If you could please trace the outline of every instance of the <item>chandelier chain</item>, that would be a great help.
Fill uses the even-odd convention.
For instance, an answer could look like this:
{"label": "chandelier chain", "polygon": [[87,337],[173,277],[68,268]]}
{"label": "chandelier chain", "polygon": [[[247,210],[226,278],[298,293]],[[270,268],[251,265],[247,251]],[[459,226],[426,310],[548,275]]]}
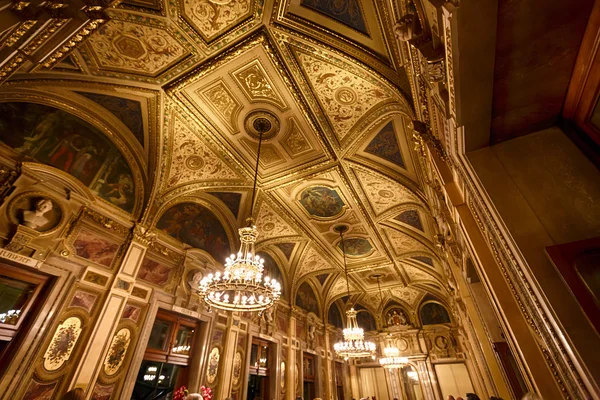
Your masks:
{"label": "chandelier chain", "polygon": [[346,280],[347,290],[348,301],[350,301],[350,297],[349,282],[347,266],[346,259],[345,247],[343,235],[343,231],[341,228],[339,231],[341,239],[341,244],[343,256],[344,268]]}
{"label": "chandelier chain", "polygon": [[[254,179],[252,197],[251,203],[250,218],[253,219],[253,214],[255,203],[256,192],[257,180],[259,165],[259,164],[261,149],[263,135],[263,131],[261,128],[259,135],[259,142],[257,152],[257,156],[254,175]],[[249,224],[252,225],[251,221]]]}

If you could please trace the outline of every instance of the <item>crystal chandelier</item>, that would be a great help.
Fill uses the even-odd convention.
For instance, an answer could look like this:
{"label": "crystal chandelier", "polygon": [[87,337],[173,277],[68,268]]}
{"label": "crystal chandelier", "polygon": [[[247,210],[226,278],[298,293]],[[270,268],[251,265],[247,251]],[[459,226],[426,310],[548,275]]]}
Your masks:
{"label": "crystal chandelier", "polygon": [[[379,362],[381,366],[388,369],[392,369],[401,368],[408,363],[408,358],[400,356],[400,350],[395,346],[393,344],[391,335],[388,335],[386,342],[386,346],[383,351],[384,356],[379,358]],[[383,295],[381,290],[380,281],[382,275],[376,275],[377,282],[382,304],[383,305],[384,300]]]}
{"label": "crystal chandelier", "polygon": [[392,369],[401,368],[405,366],[408,362],[408,357],[401,357],[399,349],[393,345],[391,337],[388,336],[387,342],[386,346],[383,351],[384,357],[379,358],[379,362],[381,366],[388,369]]}
{"label": "crystal chandelier", "polygon": [[[350,358],[375,357],[376,346],[374,342],[364,341],[364,330],[358,326],[356,318],[357,313],[352,306],[346,311],[347,321],[347,326],[343,331],[344,340],[334,344],[334,350],[338,356],[342,357],[346,360]],[[334,229],[339,232],[341,240],[341,247],[344,259],[344,266],[346,278],[348,298],[350,297],[349,284],[345,249],[343,237],[343,232],[348,228],[344,226],[338,226]]]}
{"label": "crystal chandelier", "polygon": [[281,284],[268,276],[263,278],[264,260],[255,253],[255,243],[258,236],[258,232],[252,217],[254,208],[260,153],[263,134],[271,129],[271,122],[266,118],[258,117],[252,123],[254,129],[259,133],[259,140],[250,213],[251,217],[247,219],[248,226],[239,229],[240,241],[240,249],[237,255],[233,254],[226,259],[224,273],[209,274],[200,281],[199,293],[205,302],[210,306],[218,309],[232,311],[257,311],[261,312],[272,306],[279,298],[281,294]]}

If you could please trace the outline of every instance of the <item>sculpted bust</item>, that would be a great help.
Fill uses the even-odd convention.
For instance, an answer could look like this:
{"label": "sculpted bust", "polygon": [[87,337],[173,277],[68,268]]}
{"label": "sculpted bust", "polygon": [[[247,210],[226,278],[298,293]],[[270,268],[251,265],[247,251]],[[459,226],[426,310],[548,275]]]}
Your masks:
{"label": "sculpted bust", "polygon": [[33,211],[23,211],[23,225],[30,228],[34,229],[39,228],[43,226],[50,221],[43,215],[52,210],[53,206],[52,201],[48,199],[42,198],[35,203],[35,207]]}

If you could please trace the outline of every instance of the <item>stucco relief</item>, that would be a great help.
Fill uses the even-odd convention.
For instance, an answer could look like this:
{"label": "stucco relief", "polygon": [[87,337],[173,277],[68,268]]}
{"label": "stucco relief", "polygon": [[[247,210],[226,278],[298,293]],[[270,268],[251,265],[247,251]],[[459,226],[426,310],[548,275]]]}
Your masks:
{"label": "stucco relief", "polygon": [[304,53],[298,53],[298,59],[320,102],[339,140],[343,139],[360,118],[364,116],[379,104],[393,99],[393,94],[387,90],[368,81],[337,66]]}
{"label": "stucco relief", "polygon": [[331,270],[332,266],[328,263],[326,259],[321,256],[318,251],[311,247],[305,253],[302,261],[298,263],[297,269],[295,273],[295,281],[298,281],[308,274],[314,272]]}
{"label": "stucco relief", "polygon": [[263,201],[260,206],[260,208],[256,218],[257,223],[257,227],[260,233],[258,240],[258,242],[273,238],[288,236],[298,236],[298,234],[267,202]]}
{"label": "stucco relief", "polygon": [[[347,287],[345,278],[341,277],[343,278],[338,278],[338,280],[332,285],[330,289],[327,297],[330,299],[347,292]],[[353,283],[351,281],[350,283],[350,292],[352,293],[356,289]]]}
{"label": "stucco relief", "polygon": [[213,110],[233,132],[238,132],[237,116],[243,107],[239,101],[238,101],[224,82],[218,81],[217,83],[208,88],[198,91],[207,101],[209,105]]}
{"label": "stucco relief", "polygon": [[256,60],[233,73],[234,78],[250,101],[262,101],[273,102],[281,108],[287,108],[284,101],[276,90],[274,85],[261,65],[258,60]]}
{"label": "stucco relief", "polygon": [[291,158],[295,158],[313,149],[310,143],[306,138],[294,118],[290,118],[288,124],[289,128],[287,133],[285,137],[281,140],[282,146]]}
{"label": "stucco relief", "polygon": [[390,289],[391,295],[397,298],[402,300],[411,305],[414,305],[419,298],[421,297],[422,293],[421,291],[411,287],[403,287],[401,288],[394,288]]}
{"label": "stucco relief", "polygon": [[420,203],[419,199],[409,190],[401,184],[387,178],[357,169],[355,173],[376,215],[379,215],[385,211],[393,207],[407,202]]}
{"label": "stucco relief", "polygon": [[228,180],[241,179],[233,170],[200,140],[196,134],[177,117],[173,118],[172,138],[173,142],[172,159],[167,182],[169,186],[178,185],[199,180]]}
{"label": "stucco relief", "polygon": [[183,0],[183,13],[186,18],[206,41],[209,41],[233,27],[252,14],[253,4],[253,0]]}
{"label": "stucco relief", "polygon": [[411,280],[411,281],[418,280],[431,280],[432,276],[429,274],[415,267],[408,265],[404,264],[403,266],[408,275]]}
{"label": "stucco relief", "polygon": [[424,244],[406,234],[393,229],[384,229],[385,233],[393,248],[396,255],[401,255],[409,252],[424,251],[428,250]]}
{"label": "stucco relief", "polygon": [[181,59],[188,52],[167,30],[116,20],[111,20],[90,37],[88,42],[92,49],[101,68],[119,71],[127,71],[154,76]]}

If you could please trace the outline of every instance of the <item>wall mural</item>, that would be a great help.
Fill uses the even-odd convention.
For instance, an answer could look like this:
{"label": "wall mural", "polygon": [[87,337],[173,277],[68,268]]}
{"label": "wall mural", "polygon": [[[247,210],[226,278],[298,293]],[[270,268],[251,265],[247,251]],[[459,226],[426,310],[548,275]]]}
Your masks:
{"label": "wall mural", "polygon": [[301,5],[314,10],[338,21],[343,24],[360,32],[368,36],[369,34],[362,12],[360,0],[347,0],[343,1],[335,0],[301,0]]}
{"label": "wall mural", "polygon": [[391,120],[389,123],[384,126],[381,130],[372,140],[365,149],[366,152],[372,154],[401,167],[405,169],[405,165],[400,150],[395,133],[393,123]]}
{"label": "wall mural", "polygon": [[423,325],[442,324],[451,323],[450,317],[445,307],[438,303],[430,302],[422,306],[420,312],[421,320]]}
{"label": "wall mural", "polygon": [[329,218],[337,216],[342,213],[345,204],[336,190],[330,188],[325,186],[316,186],[305,189],[301,194],[300,199],[300,203],[310,215],[322,218]]}
{"label": "wall mural", "polygon": [[141,265],[136,278],[158,286],[163,286],[169,283],[173,269],[148,258],[144,258]]}
{"label": "wall mural", "polygon": [[91,231],[86,229],[81,229],[77,235],[73,243],[74,248],[77,256],[81,257],[106,267],[110,267],[116,255],[119,248],[118,244],[110,241]]}
{"label": "wall mural", "polygon": [[[365,255],[369,253],[373,250],[373,247],[368,239],[360,238],[348,238],[344,240],[344,249],[347,256],[360,256]],[[338,244],[338,248],[342,251],[341,240]]]}
{"label": "wall mural", "polygon": [[385,320],[388,327],[393,326],[406,326],[410,324],[410,321],[406,314],[406,312],[400,308],[393,308],[388,311],[385,316]]}
{"label": "wall mural", "polygon": [[229,241],[226,232],[218,218],[208,209],[198,204],[192,203],[181,203],[172,207],[162,215],[157,224],[157,228],[174,238],[179,240],[193,247],[207,251],[213,258],[219,262],[224,262],[227,257],[231,254]]}
{"label": "wall mural", "polygon": [[318,316],[319,316],[319,308],[316,295],[311,286],[307,282],[303,282],[300,286],[296,294],[296,306],[297,306],[307,311],[312,312]]}
{"label": "wall mural", "polygon": [[376,322],[374,317],[373,316],[369,311],[365,310],[358,310],[356,318],[357,318],[358,325],[366,331],[370,331],[377,330]]}
{"label": "wall mural", "polygon": [[103,94],[80,92],[75,92],[95,102],[105,108],[113,114],[128,127],[140,144],[144,147],[144,136],[143,119],[141,105],[139,101],[132,100],[114,96]]}
{"label": "wall mural", "polygon": [[343,329],[344,325],[341,313],[339,309],[336,304],[332,304],[329,309],[328,314],[328,322],[334,326],[338,328]]}
{"label": "wall mural", "polygon": [[73,176],[92,190],[95,194],[128,212],[132,212],[135,202],[133,174],[124,157],[114,144],[96,128],[76,116],[52,107],[29,103],[0,103],[0,142],[9,147],[22,156],[57,168]]}
{"label": "wall mural", "polygon": [[394,219],[411,226],[424,232],[424,230],[418,211],[414,210],[406,210],[400,214],[396,217]]}

